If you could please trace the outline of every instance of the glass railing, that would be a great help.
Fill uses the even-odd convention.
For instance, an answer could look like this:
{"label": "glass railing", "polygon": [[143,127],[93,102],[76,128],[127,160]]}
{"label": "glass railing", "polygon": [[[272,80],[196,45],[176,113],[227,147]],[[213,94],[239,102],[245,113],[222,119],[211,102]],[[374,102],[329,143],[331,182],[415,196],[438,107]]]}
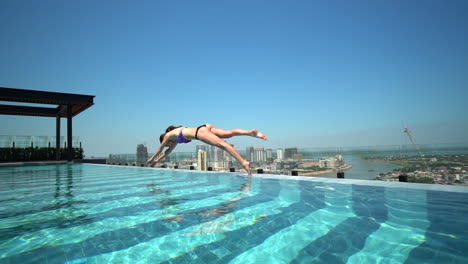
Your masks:
{"label": "glass railing", "polygon": [[[12,148],[10,147],[20,148],[37,147],[41,148],[45,147],[49,147],[56,148],[56,136],[32,136],[28,135],[24,136],[0,135],[0,148]],[[81,144],[80,140],[78,136],[72,136],[72,146],[75,148],[80,148]],[[60,146],[67,149],[67,136],[60,136]]]}
{"label": "glass railing", "polygon": [[[412,145],[397,145],[330,148],[293,148],[265,149],[261,147],[249,147],[239,153],[247,160],[251,162],[251,169],[253,173],[260,173],[320,177],[387,180],[392,181],[406,181],[435,183],[462,184],[468,182],[468,143],[458,144],[426,144],[416,146]],[[193,152],[174,152],[158,163],[156,167],[176,169],[184,169],[214,171],[244,171],[239,163],[224,151],[209,149],[207,151]],[[143,166],[148,158],[152,153],[147,154],[110,154],[106,164],[133,166]]]}

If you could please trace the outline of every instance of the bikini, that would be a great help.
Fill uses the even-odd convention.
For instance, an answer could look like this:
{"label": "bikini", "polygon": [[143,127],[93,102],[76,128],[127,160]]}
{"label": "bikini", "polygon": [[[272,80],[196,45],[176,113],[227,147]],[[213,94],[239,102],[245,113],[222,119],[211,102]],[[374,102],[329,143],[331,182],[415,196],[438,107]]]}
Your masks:
{"label": "bikini", "polygon": [[[188,143],[192,141],[190,140],[185,139],[184,135],[183,137],[183,132],[182,132],[184,128],[181,128],[181,129],[176,139],[176,142],[179,143]],[[205,127],[206,127],[206,125],[202,125],[198,127],[197,127],[195,135],[195,139],[198,139],[198,132],[200,128]]]}
{"label": "bikini", "polygon": [[182,127],[176,139],[176,142],[179,143],[188,143],[192,141],[190,140],[185,139],[182,132],[183,130],[183,129]]}
{"label": "bikini", "polygon": [[197,137],[199,129],[203,127],[206,127],[206,124],[205,124],[203,125],[202,125],[198,127],[197,127],[195,135],[195,139],[198,139],[198,137]]}

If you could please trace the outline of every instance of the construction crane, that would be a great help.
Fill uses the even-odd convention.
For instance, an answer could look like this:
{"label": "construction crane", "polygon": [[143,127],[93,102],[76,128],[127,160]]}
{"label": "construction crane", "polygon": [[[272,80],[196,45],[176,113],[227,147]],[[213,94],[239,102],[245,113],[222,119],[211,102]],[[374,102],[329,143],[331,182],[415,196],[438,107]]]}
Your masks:
{"label": "construction crane", "polygon": [[425,159],[424,160],[424,155],[423,155],[419,146],[417,143],[415,138],[411,131],[408,127],[404,127],[404,133],[406,133],[410,139],[410,140],[416,149],[418,153],[421,157],[424,162],[424,163],[427,168],[427,163]]}

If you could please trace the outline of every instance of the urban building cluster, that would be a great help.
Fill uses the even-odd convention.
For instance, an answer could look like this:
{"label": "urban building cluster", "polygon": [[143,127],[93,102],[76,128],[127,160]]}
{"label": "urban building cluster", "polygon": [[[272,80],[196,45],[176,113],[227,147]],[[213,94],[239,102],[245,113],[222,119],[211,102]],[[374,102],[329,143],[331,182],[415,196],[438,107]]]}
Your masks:
{"label": "urban building cluster", "polygon": [[[226,151],[210,145],[197,145],[196,147],[197,161],[196,166],[198,170],[207,170],[209,166],[212,170],[222,171],[228,170],[231,168],[240,168],[240,166],[236,160]],[[294,154],[297,154],[297,148],[283,149],[277,149],[276,156],[272,149],[265,149],[264,147],[254,146],[250,146],[246,148],[245,155],[246,160],[250,161],[252,167],[262,167],[268,164],[271,164],[277,161],[290,158],[292,159]]]}
{"label": "urban building cluster", "polygon": [[[260,169],[267,173],[278,174],[289,174],[289,171],[296,170],[302,173],[316,173],[319,169],[322,175],[324,171],[330,172],[334,169],[344,168],[344,159],[342,155],[337,155],[317,160],[304,159],[304,155],[298,152],[297,147],[289,148],[278,148],[276,151],[258,146],[248,146],[245,151],[245,158],[251,162],[251,169]],[[240,169],[240,167],[237,161],[225,151],[215,147],[207,145],[196,145],[197,163],[193,165],[199,170],[207,170],[226,171],[232,168]]]}
{"label": "urban building cluster", "polygon": [[323,158],[319,160],[319,167],[322,168],[330,168],[332,169],[340,167],[345,165],[343,155],[339,154],[333,157]]}
{"label": "urban building cluster", "polygon": [[[250,161],[252,170],[262,170],[266,173],[277,174],[288,174],[294,170],[300,172],[301,175],[318,175],[333,172],[333,170],[343,170],[347,168],[342,155],[336,155],[318,159],[308,159],[304,158],[304,154],[298,152],[298,148],[294,147],[290,148],[266,149],[260,146],[248,146],[242,154],[245,159]],[[234,169],[238,170],[242,168],[238,162],[226,151],[210,145],[202,144],[204,145],[196,145],[196,152],[173,152],[160,163],[159,166],[171,168],[180,168],[201,170],[205,171],[209,170],[218,171],[228,171]],[[146,145],[138,143],[135,154],[110,155],[107,164],[143,166],[148,159],[149,155]]]}
{"label": "urban building cluster", "polygon": [[[363,160],[380,162],[400,165],[400,168],[389,172],[381,171],[375,169],[378,174],[377,180],[394,181],[401,181],[402,176],[410,182],[447,184],[461,184],[468,185],[468,154],[443,155],[438,154],[425,156],[417,153],[410,155],[394,155],[390,152],[384,156],[372,156],[362,157]],[[346,164],[342,154],[332,153],[318,153],[312,154],[306,151],[299,153],[297,148],[288,148],[268,149],[258,146],[249,146],[240,154],[250,161],[252,170],[261,170],[265,173],[274,174],[312,176],[342,172],[351,168],[352,164]],[[221,171],[239,170],[243,167],[227,152],[219,148],[208,145],[196,145],[196,152],[173,152],[157,165],[162,167],[173,168]],[[137,144],[136,154],[111,154],[105,163],[109,164],[135,166],[143,166],[149,157],[147,147],[143,144]]]}
{"label": "urban building cluster", "polygon": [[403,165],[403,167],[387,173],[380,173],[376,180],[393,181],[398,181],[401,176],[406,176],[409,182],[411,182],[445,184],[459,184],[468,185],[468,155],[440,155],[437,157],[393,157],[380,157],[368,158],[365,160],[378,161],[384,161]]}
{"label": "urban building cluster", "polygon": [[381,173],[376,179],[380,180],[389,181],[398,181],[401,175],[405,175],[408,179],[409,182],[429,183],[442,184],[459,184],[468,185],[468,166],[462,167],[451,167],[441,166],[427,169],[423,169],[410,172],[406,172],[403,170],[396,170],[391,172],[385,173]]}
{"label": "urban building cluster", "polygon": [[[206,170],[210,167],[215,170],[223,170],[228,169],[234,166],[234,163],[237,163],[235,159],[231,156],[230,156],[228,152],[219,148],[209,145],[196,145],[196,152],[197,161],[195,165],[198,170]],[[230,144],[233,146],[235,145]]]}

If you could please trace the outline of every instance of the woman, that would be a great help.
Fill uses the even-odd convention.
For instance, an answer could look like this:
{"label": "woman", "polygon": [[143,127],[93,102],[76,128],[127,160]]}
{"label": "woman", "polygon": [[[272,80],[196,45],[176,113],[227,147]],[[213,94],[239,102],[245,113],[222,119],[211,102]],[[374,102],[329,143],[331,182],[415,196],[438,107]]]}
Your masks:
{"label": "woman", "polygon": [[[171,153],[178,143],[189,143],[192,139],[197,139],[207,144],[215,146],[227,151],[242,165],[249,175],[251,175],[250,167],[250,163],[243,158],[233,146],[221,139],[224,138],[229,138],[233,136],[238,136],[243,135],[255,137],[265,140],[268,138],[256,129],[250,130],[239,129],[225,130],[217,128],[210,124],[206,124],[195,128],[177,126],[179,127],[170,126],[166,129],[166,133],[160,135],[160,141],[161,144],[155,153],[146,163],[148,165],[154,165],[162,159]],[[158,156],[165,147],[169,147],[162,155]]]}

